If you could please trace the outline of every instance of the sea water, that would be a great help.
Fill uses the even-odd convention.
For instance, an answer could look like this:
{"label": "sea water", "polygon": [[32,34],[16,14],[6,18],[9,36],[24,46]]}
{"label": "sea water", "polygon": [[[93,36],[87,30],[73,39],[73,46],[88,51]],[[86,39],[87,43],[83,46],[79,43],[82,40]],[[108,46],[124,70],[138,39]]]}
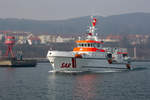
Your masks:
{"label": "sea water", "polygon": [[67,73],[58,73],[48,72],[52,70],[49,63],[39,63],[36,67],[24,68],[26,67],[16,68],[9,68],[11,67],[0,68],[0,100],[150,100],[150,63],[148,62],[136,62],[133,64],[137,67],[136,68],[130,71],[129,70],[109,71],[102,72],[100,71],[93,72]]}

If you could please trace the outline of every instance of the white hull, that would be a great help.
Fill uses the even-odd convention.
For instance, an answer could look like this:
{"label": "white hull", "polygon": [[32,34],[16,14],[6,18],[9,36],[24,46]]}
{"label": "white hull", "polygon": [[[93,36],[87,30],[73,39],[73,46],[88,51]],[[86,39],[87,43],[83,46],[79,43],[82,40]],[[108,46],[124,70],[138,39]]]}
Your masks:
{"label": "white hull", "polygon": [[127,68],[126,65],[127,64],[119,63],[113,64],[109,64],[107,60],[105,59],[89,59],[90,61],[89,62],[91,63],[87,63],[89,64],[85,66],[91,67],[95,68],[93,67],[104,68],[117,68],[115,69],[119,68],[117,69],[122,68]]}
{"label": "white hull", "polygon": [[[55,55],[50,55],[52,56],[49,55],[47,56],[51,64],[52,68],[52,70],[57,72],[58,71],[71,71],[69,72],[73,71],[71,72],[78,71],[99,71],[114,70],[114,69],[116,70],[127,69],[125,62],[123,65],[123,63],[111,64],[108,63],[107,59],[103,58],[102,59],[98,59],[92,58],[94,59],[89,58],[91,59],[87,58],[76,58],[71,55],[74,55],[70,52],[69,56],[64,55],[66,56],[59,55],[63,53],[63,54],[67,54],[64,52],[49,51],[51,52]],[[54,54],[57,53],[57,55]]]}

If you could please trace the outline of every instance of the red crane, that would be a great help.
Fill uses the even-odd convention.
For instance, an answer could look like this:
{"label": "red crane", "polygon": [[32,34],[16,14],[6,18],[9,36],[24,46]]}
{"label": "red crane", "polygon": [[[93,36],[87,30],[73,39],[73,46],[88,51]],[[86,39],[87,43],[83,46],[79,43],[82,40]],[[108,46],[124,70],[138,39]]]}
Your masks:
{"label": "red crane", "polygon": [[14,54],[12,50],[15,43],[15,37],[13,36],[6,36],[5,39],[5,43],[8,47],[6,52],[5,55],[5,56],[9,56],[9,52],[11,55],[11,57],[14,57]]}
{"label": "red crane", "polygon": [[15,37],[10,35],[11,31],[1,31],[0,29],[0,32],[4,34],[5,38],[5,45],[9,46],[8,47],[6,52],[4,56],[9,56],[9,53],[11,57],[15,57],[14,56],[13,50],[12,50],[15,43]]}

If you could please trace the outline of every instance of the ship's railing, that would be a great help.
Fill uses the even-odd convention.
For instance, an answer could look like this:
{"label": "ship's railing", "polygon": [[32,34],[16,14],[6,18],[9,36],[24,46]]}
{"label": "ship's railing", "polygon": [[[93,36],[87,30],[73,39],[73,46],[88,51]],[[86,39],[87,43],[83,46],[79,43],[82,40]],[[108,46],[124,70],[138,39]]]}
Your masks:
{"label": "ship's railing", "polygon": [[125,48],[115,48],[107,47],[102,48],[108,52],[113,52],[111,53],[118,52],[127,52],[127,49]]}
{"label": "ship's railing", "polygon": [[127,49],[125,48],[113,48],[113,52],[127,52]]}

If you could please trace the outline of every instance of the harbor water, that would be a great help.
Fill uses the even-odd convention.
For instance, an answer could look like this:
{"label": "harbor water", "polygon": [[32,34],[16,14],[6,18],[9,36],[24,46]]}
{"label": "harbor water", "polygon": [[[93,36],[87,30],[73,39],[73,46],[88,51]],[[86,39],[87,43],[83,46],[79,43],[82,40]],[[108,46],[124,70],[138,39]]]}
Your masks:
{"label": "harbor water", "polygon": [[26,67],[28,68],[22,67],[18,68],[4,67],[0,68],[0,100],[150,100],[150,62],[135,62],[135,64],[136,68],[131,71],[127,70],[107,71],[101,72],[97,71],[95,72],[73,73],[53,73],[49,72],[50,68],[50,67],[49,63],[38,63],[36,67]]}

